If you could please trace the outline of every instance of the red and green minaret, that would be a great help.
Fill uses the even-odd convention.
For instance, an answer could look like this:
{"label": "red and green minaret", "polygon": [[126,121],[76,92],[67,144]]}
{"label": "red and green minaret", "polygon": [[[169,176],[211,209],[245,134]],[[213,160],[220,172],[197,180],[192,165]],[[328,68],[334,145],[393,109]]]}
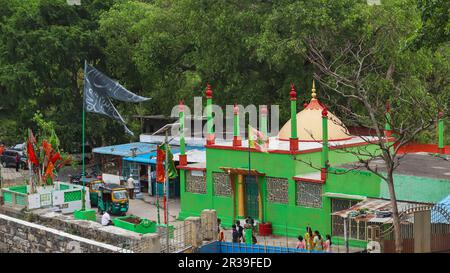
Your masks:
{"label": "red and green minaret", "polygon": [[322,145],[321,166],[321,180],[324,181],[326,180],[326,176],[327,172],[329,159],[328,158],[328,112],[326,107],[324,107],[322,111]]}
{"label": "red and green minaret", "polygon": [[290,99],[291,103],[291,128],[290,147],[290,151],[295,153],[298,149],[297,125],[297,104],[296,106],[297,100],[297,95],[294,86],[294,84],[291,84]]}
{"label": "red and green minaret", "polygon": [[187,165],[187,156],[185,153],[185,136],[184,132],[185,124],[185,120],[184,105],[182,101],[180,101],[179,106],[179,118],[180,126],[179,124],[180,130],[180,149],[179,164],[180,166],[184,166]]}
{"label": "red and green minaret", "polygon": [[239,108],[237,104],[235,102],[233,113],[234,113],[233,128],[233,147],[238,147],[242,145],[242,141],[240,136],[239,125]]}
{"label": "red and green minaret", "polygon": [[214,145],[215,141],[214,128],[213,130],[214,124],[214,122],[212,114],[212,92],[211,87],[208,83],[206,92],[207,104],[206,108],[207,118],[207,145]]}

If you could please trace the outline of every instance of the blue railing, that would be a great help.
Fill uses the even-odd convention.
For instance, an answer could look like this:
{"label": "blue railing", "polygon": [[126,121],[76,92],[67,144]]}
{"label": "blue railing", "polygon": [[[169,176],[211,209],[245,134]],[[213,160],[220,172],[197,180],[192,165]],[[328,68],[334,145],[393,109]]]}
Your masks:
{"label": "blue railing", "polygon": [[248,245],[244,243],[219,242],[217,241],[205,245],[199,248],[198,252],[201,253],[324,253],[326,252],[312,250],[312,251],[301,249],[279,246],[259,245],[261,244]]}

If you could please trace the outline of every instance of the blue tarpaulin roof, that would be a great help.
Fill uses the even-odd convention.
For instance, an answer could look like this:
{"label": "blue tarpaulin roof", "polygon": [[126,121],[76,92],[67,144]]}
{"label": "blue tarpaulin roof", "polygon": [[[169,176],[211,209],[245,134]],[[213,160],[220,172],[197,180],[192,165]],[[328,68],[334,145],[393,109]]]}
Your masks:
{"label": "blue tarpaulin roof", "polygon": [[[132,143],[101,147],[93,148],[93,153],[108,155],[121,156],[126,161],[139,163],[144,164],[156,164],[157,144],[141,142],[136,142]],[[205,151],[205,147],[193,146],[186,146],[186,152],[190,151],[200,152]],[[174,155],[180,152],[179,146],[171,146],[171,150]],[[132,157],[132,149],[136,149],[136,156]]]}
{"label": "blue tarpaulin roof", "polygon": [[[123,160],[131,162],[141,163],[142,164],[156,164],[156,159],[157,155],[156,146],[154,151],[149,153],[139,154],[137,156],[133,157],[132,156],[124,157]],[[186,152],[190,150],[204,150],[204,148],[200,148],[196,146],[186,146]],[[180,151],[179,147],[175,147],[171,147],[172,154],[175,154],[180,152]]]}
{"label": "blue tarpaulin roof", "polygon": [[93,149],[93,153],[108,155],[113,155],[118,156],[127,157],[132,155],[132,149],[136,148],[136,154],[138,155],[155,151],[156,153],[157,145],[155,144],[140,142],[133,142],[135,143],[131,143],[109,146],[95,148]]}
{"label": "blue tarpaulin roof", "polygon": [[[431,214],[431,222],[434,223],[443,223],[450,224],[450,219],[448,219],[444,214],[443,216],[442,209],[445,213],[446,210],[446,216],[450,215],[450,195],[447,196],[447,197],[442,200],[434,207],[433,208]],[[439,211],[437,207],[438,206],[440,207]]]}

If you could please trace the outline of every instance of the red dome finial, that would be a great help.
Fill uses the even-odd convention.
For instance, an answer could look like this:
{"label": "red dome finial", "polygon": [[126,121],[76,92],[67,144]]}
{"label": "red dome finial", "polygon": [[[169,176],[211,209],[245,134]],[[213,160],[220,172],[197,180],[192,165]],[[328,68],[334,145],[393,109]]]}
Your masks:
{"label": "red dome finial", "polygon": [[210,84],[207,84],[206,97],[208,98],[212,98],[212,92]]}
{"label": "red dome finial", "polygon": [[442,118],[444,114],[442,113],[444,112],[440,111],[438,113],[438,118]]}
{"label": "red dome finial", "polygon": [[183,100],[180,100],[179,103],[179,110],[180,112],[184,111],[184,104]]}
{"label": "red dome finial", "polygon": [[268,112],[267,106],[265,105],[263,106],[262,106],[261,110],[261,114],[266,116]]}
{"label": "red dome finial", "polygon": [[291,100],[295,100],[297,99],[296,97],[297,95],[295,89],[294,84],[291,84],[291,90],[289,94],[290,94],[290,98]]}
{"label": "red dome finial", "polygon": [[323,107],[322,114],[323,117],[327,117],[328,113],[328,111],[326,107]]}
{"label": "red dome finial", "polygon": [[239,111],[239,108],[236,102],[234,105],[234,115],[238,115]]}

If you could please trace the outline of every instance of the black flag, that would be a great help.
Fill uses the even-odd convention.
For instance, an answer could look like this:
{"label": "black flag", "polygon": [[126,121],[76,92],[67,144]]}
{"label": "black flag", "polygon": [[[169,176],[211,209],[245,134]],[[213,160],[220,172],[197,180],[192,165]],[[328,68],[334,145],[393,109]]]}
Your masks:
{"label": "black flag", "polygon": [[129,91],[117,82],[114,81],[100,71],[86,63],[85,65],[84,88],[84,96],[85,110],[88,112],[100,113],[110,117],[122,123],[127,133],[134,135],[127,127],[125,122],[122,117],[112,103],[110,98],[126,102],[142,102],[150,99],[135,94]]}

